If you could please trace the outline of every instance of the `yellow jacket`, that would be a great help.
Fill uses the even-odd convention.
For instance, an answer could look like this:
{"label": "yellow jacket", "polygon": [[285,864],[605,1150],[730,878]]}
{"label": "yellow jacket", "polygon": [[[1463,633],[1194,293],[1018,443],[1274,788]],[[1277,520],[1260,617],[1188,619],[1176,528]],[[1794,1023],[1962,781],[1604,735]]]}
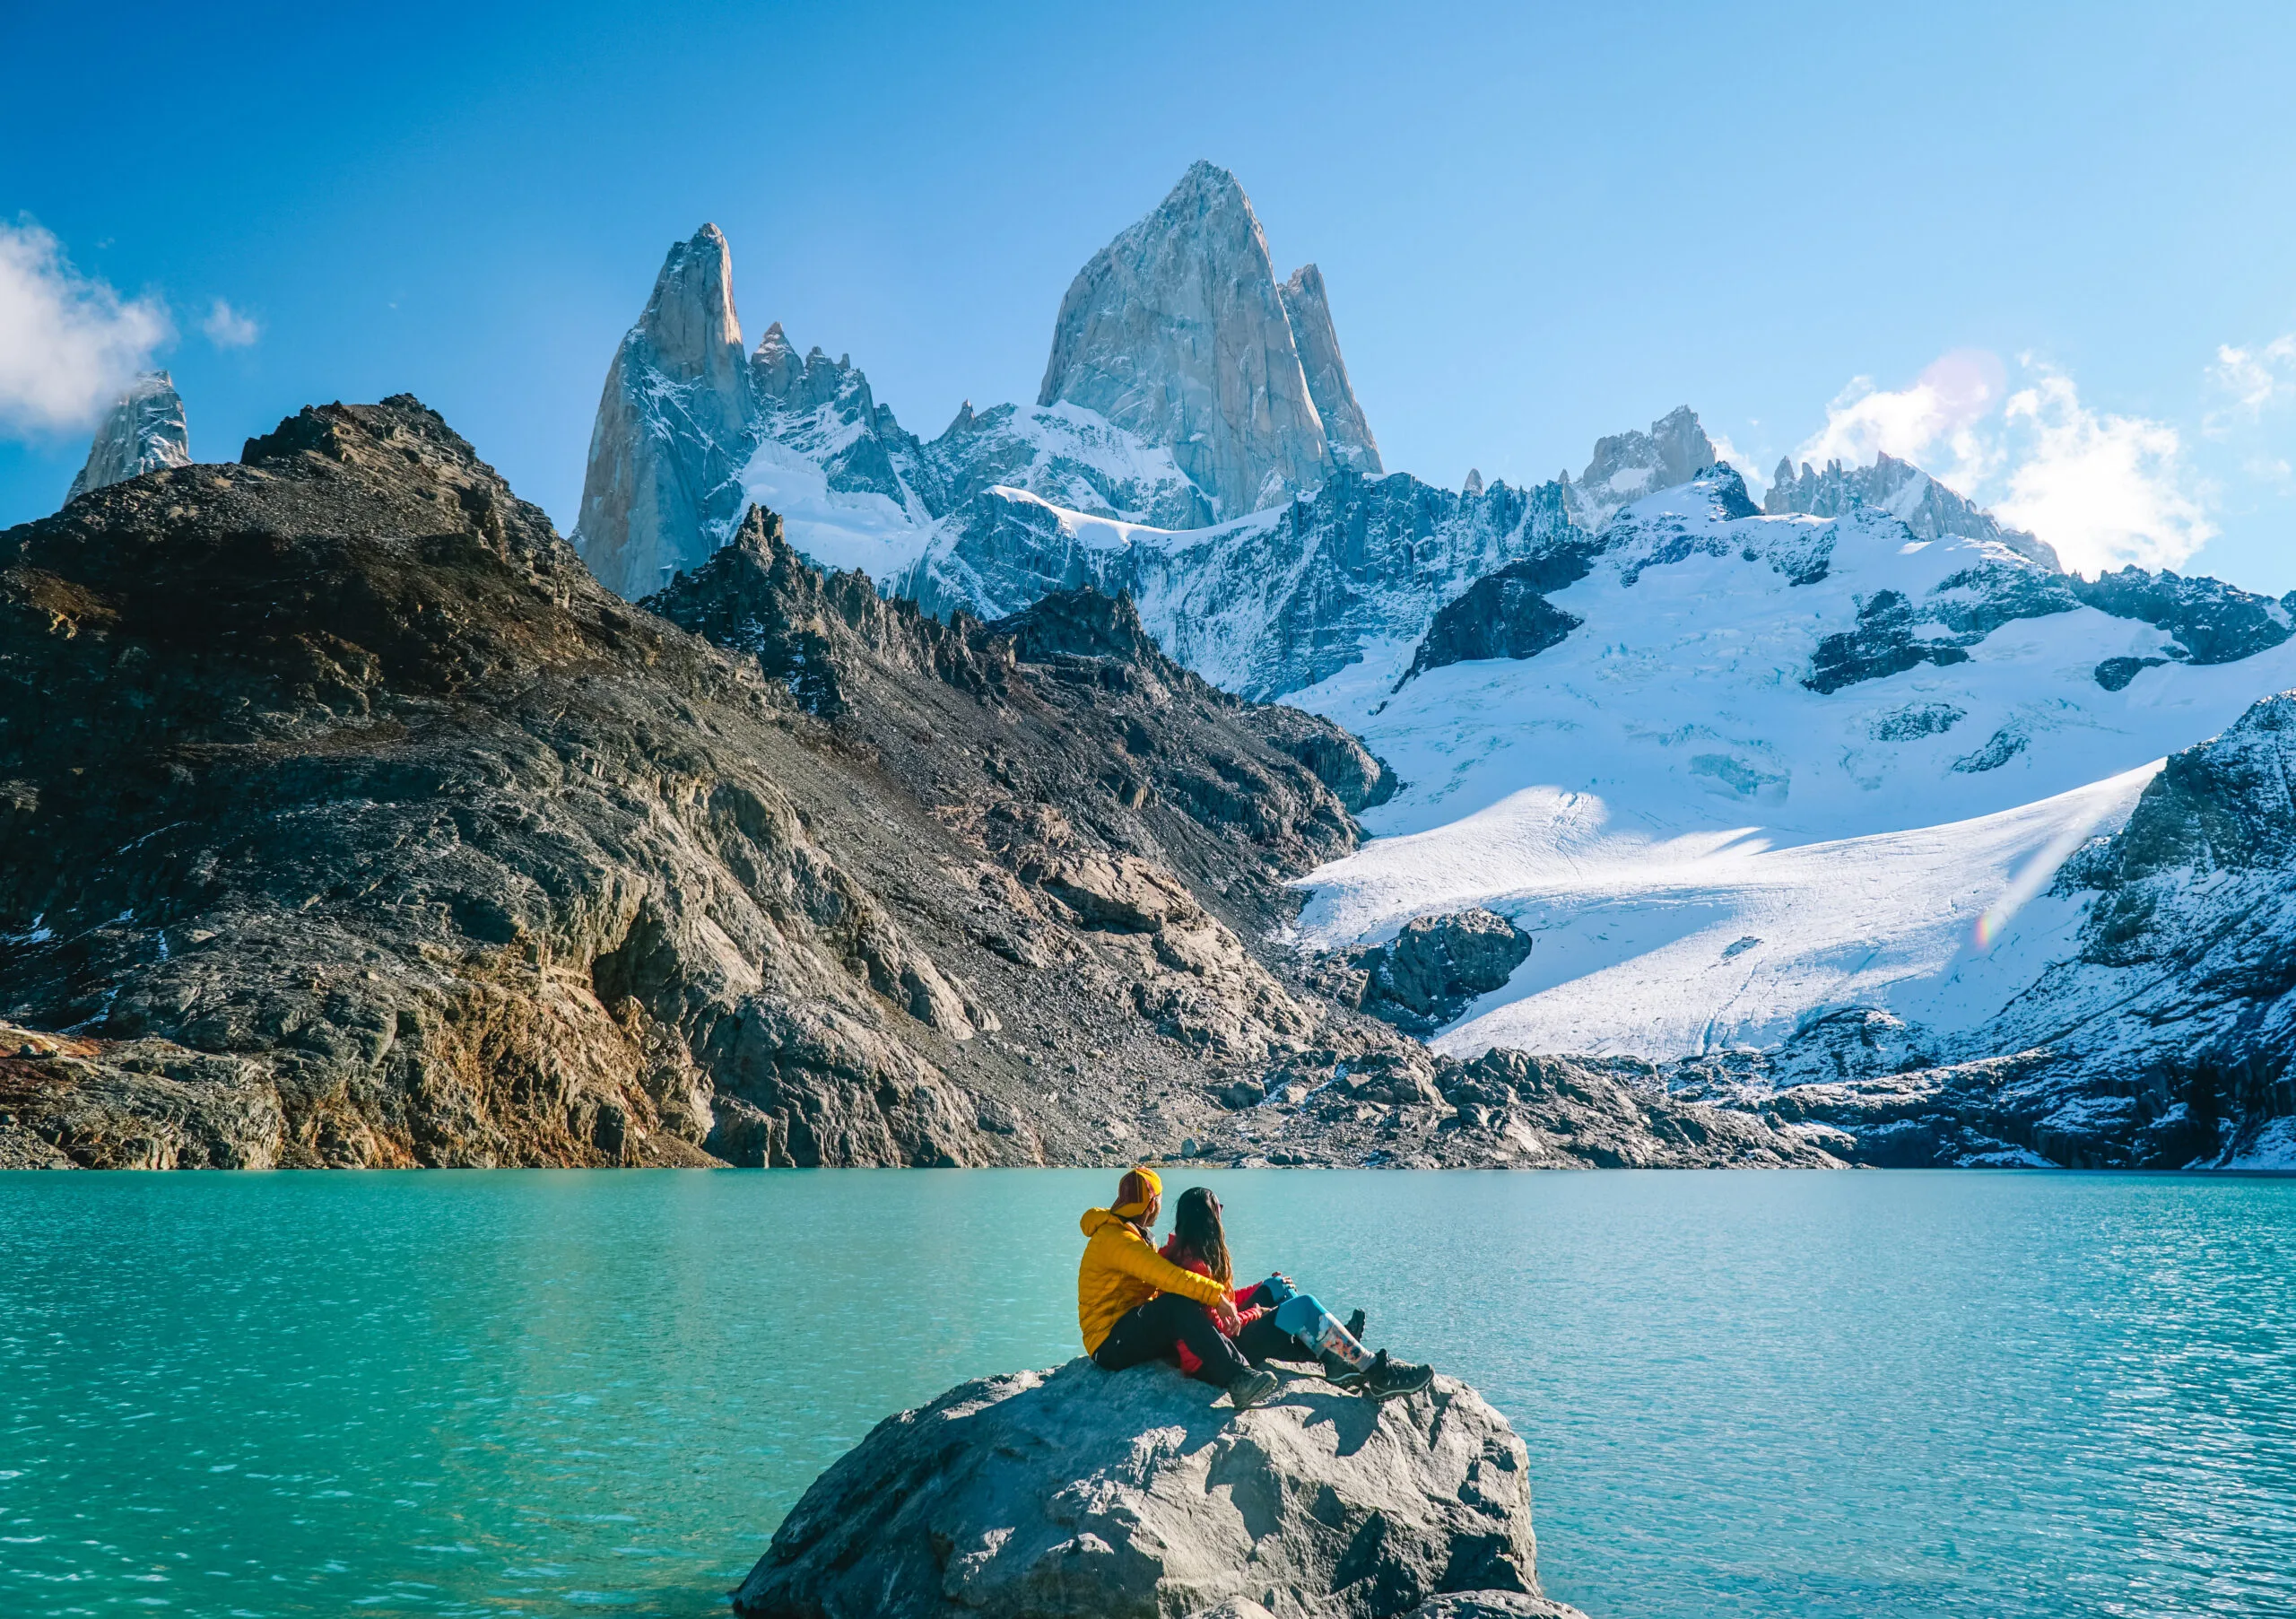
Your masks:
{"label": "yellow jacket", "polygon": [[1161,1293],[1178,1293],[1209,1305],[1228,1298],[1230,1291],[1213,1279],[1166,1261],[1133,1224],[1103,1207],[1086,1210],[1079,1223],[1088,1240],[1078,1272],[1078,1311],[1083,1343],[1088,1354],[1096,1352],[1119,1317]]}

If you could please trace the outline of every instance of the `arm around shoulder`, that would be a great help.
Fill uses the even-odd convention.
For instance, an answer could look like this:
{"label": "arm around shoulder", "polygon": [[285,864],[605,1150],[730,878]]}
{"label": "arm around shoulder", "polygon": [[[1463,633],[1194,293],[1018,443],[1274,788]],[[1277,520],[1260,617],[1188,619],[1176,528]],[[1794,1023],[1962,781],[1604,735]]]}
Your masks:
{"label": "arm around shoulder", "polygon": [[1144,1242],[1126,1241],[1117,1245],[1116,1259],[1121,1269],[1162,1292],[1178,1293],[1207,1305],[1227,1302],[1228,1290],[1213,1278],[1167,1261]]}

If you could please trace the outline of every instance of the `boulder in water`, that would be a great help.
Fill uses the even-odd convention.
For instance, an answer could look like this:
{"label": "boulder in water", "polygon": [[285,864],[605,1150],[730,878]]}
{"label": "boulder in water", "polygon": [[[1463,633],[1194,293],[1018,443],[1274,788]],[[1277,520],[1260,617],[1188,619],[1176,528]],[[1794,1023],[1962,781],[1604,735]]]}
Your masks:
{"label": "boulder in water", "polygon": [[1206,1386],[1155,1365],[1111,1375],[1082,1357],[1053,1371],[1027,1371],[961,1384],[922,1408],[889,1418],[821,1476],[792,1511],[733,1599],[744,1619],[892,1619],[953,1612],[1040,1619],[1378,1619],[1410,1614],[1440,1593],[1478,1593],[1535,1605],[1456,1609],[1457,1614],[1573,1615],[1539,1597],[1526,1449],[1505,1419],[1467,1385],[1441,1376],[1422,1394],[1380,1406],[1313,1379],[1292,1379],[1274,1402],[1236,1414]]}

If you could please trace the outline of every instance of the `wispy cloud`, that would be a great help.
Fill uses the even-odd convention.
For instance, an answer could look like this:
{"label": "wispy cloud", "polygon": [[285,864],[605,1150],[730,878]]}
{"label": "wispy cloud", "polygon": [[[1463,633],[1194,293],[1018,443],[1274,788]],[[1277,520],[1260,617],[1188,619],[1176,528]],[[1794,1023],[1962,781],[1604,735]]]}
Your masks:
{"label": "wispy cloud", "polygon": [[221,350],[252,346],[260,337],[260,325],[251,318],[235,309],[223,299],[216,298],[199,327],[213,344]]}
{"label": "wispy cloud", "polygon": [[1858,377],[1828,406],[1826,424],[1796,451],[1796,461],[1866,464],[1883,453],[1914,462],[1961,493],[1993,507],[1999,518],[2050,543],[2068,567],[2087,572],[2132,563],[2157,568],[2180,564],[2217,532],[2207,515],[2208,492],[2187,465],[2182,436],[2173,425],[2147,418],[2101,412],[2083,404],[2074,380],[2027,355],[2018,361],[2023,385],[2010,391],[2008,366],[1988,352],[1961,349],[1939,357],[1907,388],[1884,390]]}
{"label": "wispy cloud", "polygon": [[1871,463],[1881,453],[1916,462],[1955,486],[1982,480],[1993,468],[1999,449],[1980,429],[1980,423],[2001,408],[2007,393],[2006,369],[1999,357],[1986,350],[1949,351],[1927,366],[1911,386],[1899,390],[1882,390],[1867,377],[1855,378],[1828,406],[1826,425],[1798,448],[1794,459],[1820,466],[1836,458],[1848,464]]}
{"label": "wispy cloud", "polygon": [[2209,368],[2209,381],[2231,400],[2227,410],[2212,413],[2204,423],[2204,431],[2221,435],[2233,421],[2257,422],[2268,407],[2296,396],[2296,334],[2290,334],[2252,347],[2220,344],[2216,364]]}
{"label": "wispy cloud", "polygon": [[1718,457],[1735,468],[1744,479],[1752,494],[1758,499],[1768,487],[1768,480],[1754,459],[1738,449],[1726,434],[1709,428],[1708,436]]}
{"label": "wispy cloud", "polygon": [[13,225],[0,222],[0,431],[53,431],[88,425],[121,394],[138,370],[147,368],[156,351],[174,336],[165,305],[154,298],[125,299],[106,283],[82,275],[72,266],[53,234],[28,221]]}
{"label": "wispy cloud", "polygon": [[2007,400],[2004,427],[2012,442],[2005,492],[1995,507],[2000,518],[2051,543],[2067,566],[2085,571],[2132,562],[2152,568],[2179,565],[2217,533],[2185,457],[2181,434],[2171,425],[2144,418],[2098,412],[2083,405],[2072,379],[2037,367],[2039,379]]}

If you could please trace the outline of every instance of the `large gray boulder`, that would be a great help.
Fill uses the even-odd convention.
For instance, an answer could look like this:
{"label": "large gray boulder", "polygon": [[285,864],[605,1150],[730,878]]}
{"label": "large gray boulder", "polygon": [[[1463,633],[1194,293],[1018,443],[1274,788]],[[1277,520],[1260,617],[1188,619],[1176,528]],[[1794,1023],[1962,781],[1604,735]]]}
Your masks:
{"label": "large gray boulder", "polygon": [[[1238,1415],[1206,1386],[1157,1365],[1110,1375],[1082,1358],[1052,1371],[1027,1371],[962,1384],[921,1409],[890,1418],[820,1477],[790,1514],[733,1599],[745,1619],[889,1619],[961,1613],[1040,1619],[1169,1619],[1265,1612],[1280,1619],[1387,1619],[1445,1592],[1538,1594],[1526,1449],[1503,1417],[1466,1385],[1445,1377],[1414,1397],[1378,1406],[1309,1378],[1291,1380],[1274,1402]],[[1569,1615],[1565,1607],[1482,1610]]]}

